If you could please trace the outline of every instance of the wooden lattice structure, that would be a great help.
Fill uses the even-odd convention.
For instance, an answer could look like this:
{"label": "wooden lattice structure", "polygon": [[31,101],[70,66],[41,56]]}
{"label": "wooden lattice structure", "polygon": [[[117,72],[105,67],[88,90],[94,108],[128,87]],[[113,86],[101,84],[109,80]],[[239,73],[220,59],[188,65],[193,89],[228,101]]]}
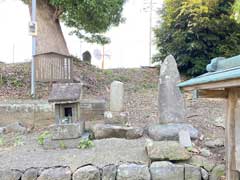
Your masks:
{"label": "wooden lattice structure", "polygon": [[35,63],[35,75],[36,81],[41,82],[71,82],[72,80],[73,65],[73,61],[72,57],[53,52],[51,52],[47,53],[39,54],[34,57]]}
{"label": "wooden lattice structure", "polygon": [[207,68],[208,73],[204,74],[200,76],[187,81],[183,82],[178,85],[182,90],[187,91],[197,90],[198,97],[213,98],[227,98],[227,105],[225,125],[225,137],[226,159],[226,168],[227,180],[239,180],[240,176],[239,171],[240,173],[240,104],[239,100],[240,94],[240,56],[236,56],[231,58],[226,59],[222,58],[216,58],[211,61],[211,64],[208,65]]}

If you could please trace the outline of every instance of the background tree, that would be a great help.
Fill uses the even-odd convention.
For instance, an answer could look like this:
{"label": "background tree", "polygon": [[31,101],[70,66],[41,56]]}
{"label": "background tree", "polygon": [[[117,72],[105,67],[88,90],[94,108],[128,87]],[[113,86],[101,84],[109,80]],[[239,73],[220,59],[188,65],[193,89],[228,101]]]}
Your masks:
{"label": "background tree", "polygon": [[240,51],[240,26],[234,18],[232,18],[234,0],[164,0],[164,6],[160,12],[160,16],[162,21],[159,27],[155,30],[156,42],[159,52],[160,53],[156,55],[155,60],[164,59],[169,54],[174,55],[176,59],[181,72],[191,76],[198,75],[205,72],[205,68],[212,58],[221,56],[226,57],[237,55]]}
{"label": "background tree", "polygon": [[[106,38],[101,35],[108,30],[112,26],[117,26],[123,19],[121,15],[123,9],[123,5],[125,0],[37,0],[37,21],[38,25],[37,48],[37,54],[41,53],[50,52],[55,52],[67,55],[69,55],[68,49],[62,32],[60,24],[60,20],[64,22],[64,24],[72,29],[72,33],[77,35],[79,38],[83,38],[88,41],[100,43],[110,41]],[[31,12],[31,0],[22,0],[28,4]]]}

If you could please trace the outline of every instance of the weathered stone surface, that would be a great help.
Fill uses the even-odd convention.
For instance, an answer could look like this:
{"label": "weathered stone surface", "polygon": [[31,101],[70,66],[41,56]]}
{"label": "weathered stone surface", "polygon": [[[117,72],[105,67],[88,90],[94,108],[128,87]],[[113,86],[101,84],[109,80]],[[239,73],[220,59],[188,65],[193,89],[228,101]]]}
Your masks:
{"label": "weathered stone surface", "polygon": [[191,158],[191,154],[182,146],[178,143],[174,141],[162,141],[156,142],[158,141],[154,141],[146,144],[146,149],[148,156],[150,159],[151,160],[168,160],[172,161],[187,160]]}
{"label": "weathered stone surface", "polygon": [[122,124],[120,125],[126,124],[128,120],[128,116],[126,112],[115,112],[107,111],[105,112],[104,113],[104,122],[107,124]]}
{"label": "weathered stone surface", "polygon": [[216,165],[218,166],[214,167],[210,175],[209,180],[221,180],[219,179],[225,175],[225,165]]}
{"label": "weathered stone surface", "polygon": [[204,148],[200,150],[200,154],[205,157],[208,157],[212,155],[212,153],[210,152],[211,151],[206,148]]}
{"label": "weathered stone surface", "polygon": [[96,124],[92,129],[93,132],[96,139],[111,138],[115,137],[116,138],[120,138],[133,139],[140,138],[143,134],[143,129],[138,127],[130,127],[117,125],[105,124]]}
{"label": "weathered stone surface", "polygon": [[120,112],[124,110],[123,106],[124,90],[124,84],[122,82],[118,81],[113,81],[115,82],[112,82],[110,90],[110,111],[116,112]]}
{"label": "weathered stone surface", "polygon": [[160,123],[174,123],[183,122],[185,114],[185,108],[183,95],[181,94],[180,90],[177,86],[177,85],[180,81],[180,75],[178,71],[176,62],[173,56],[169,54],[165,59],[161,66],[160,72],[159,83],[159,92],[158,96],[160,117]]}
{"label": "weathered stone surface", "polygon": [[192,147],[192,144],[190,135],[188,131],[186,130],[181,130],[179,133],[179,142],[182,146],[187,147]]}
{"label": "weathered stone surface", "polygon": [[14,170],[0,170],[0,179],[3,180],[19,180],[21,178],[22,174],[20,171]]}
{"label": "weathered stone surface", "polygon": [[57,168],[52,168],[43,170],[37,180],[71,180],[71,172],[70,168],[66,167],[55,167]]}
{"label": "weathered stone surface", "polygon": [[80,83],[54,83],[52,87],[52,90],[49,95],[48,101],[51,102],[55,102],[66,101],[64,102],[71,101],[75,101],[80,99],[82,91],[82,84]]}
{"label": "weathered stone surface", "polygon": [[118,167],[117,176],[117,180],[150,180],[150,173],[148,167],[146,165],[132,164],[123,164]]}
{"label": "weathered stone surface", "polygon": [[185,164],[185,180],[201,180],[202,177],[201,176],[200,168],[198,167],[193,166],[191,165]]}
{"label": "weathered stone surface", "polygon": [[27,128],[22,125],[21,123],[17,122],[10,124],[5,127],[7,128],[5,128],[7,133],[11,132],[24,134],[27,133]]}
{"label": "weathered stone surface", "polygon": [[136,139],[142,137],[144,132],[143,128],[137,127],[132,127],[134,128],[129,128],[129,129],[126,133],[126,138],[129,139]]}
{"label": "weathered stone surface", "polygon": [[56,124],[52,125],[49,127],[52,139],[55,140],[70,139],[79,138],[83,132],[84,130],[83,124],[78,123],[76,124]]}
{"label": "weathered stone surface", "polygon": [[102,176],[102,180],[116,180],[117,168],[117,166],[112,164],[113,165],[108,165],[104,167],[103,166]]}
{"label": "weathered stone surface", "polygon": [[82,99],[80,102],[80,115],[82,120],[88,121],[92,121],[103,120],[104,118],[104,113],[106,110],[106,102],[105,100],[91,99]]}
{"label": "weathered stone surface", "polygon": [[157,162],[153,162],[150,167],[150,171],[152,179],[153,180],[184,180],[184,166],[182,165],[175,165],[170,162],[164,161],[161,161]]}
{"label": "weathered stone surface", "polygon": [[208,180],[209,179],[209,175],[207,171],[205,169],[201,168],[200,167],[202,179],[204,180]]}
{"label": "weathered stone surface", "polygon": [[157,141],[168,140],[178,140],[178,135],[181,130],[187,130],[189,133],[191,138],[193,139],[197,139],[199,134],[198,130],[191,125],[189,124],[181,123],[175,124],[169,123],[171,124],[159,125],[152,125],[148,127],[148,133],[150,137],[151,138]]}
{"label": "weathered stone surface", "polygon": [[97,167],[90,165],[86,166],[85,166],[78,169],[74,172],[72,177],[73,179],[74,180],[100,180],[101,176],[99,169]]}
{"label": "weathered stone surface", "polygon": [[210,140],[206,141],[205,144],[206,146],[210,148],[223,147],[224,145],[224,139],[222,138],[217,138],[219,139]]}
{"label": "weathered stone surface", "polygon": [[216,164],[216,163],[204,157],[197,155],[194,156],[186,162],[189,164],[194,165],[192,166],[202,167],[208,171],[209,172],[213,169]]}
{"label": "weathered stone surface", "polygon": [[34,168],[29,168],[31,169],[27,169],[24,173],[21,180],[37,180],[38,174],[38,170]]}

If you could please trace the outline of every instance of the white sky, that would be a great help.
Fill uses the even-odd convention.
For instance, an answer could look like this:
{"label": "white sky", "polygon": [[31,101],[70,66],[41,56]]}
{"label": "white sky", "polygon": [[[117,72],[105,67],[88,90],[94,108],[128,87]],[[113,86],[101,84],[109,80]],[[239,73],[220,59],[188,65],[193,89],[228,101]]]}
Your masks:
{"label": "white sky", "polygon": [[[126,19],[126,22],[117,27],[113,27],[107,34],[111,39],[111,43],[105,47],[107,56],[105,59],[105,68],[128,67],[138,67],[144,65],[148,65],[149,61],[149,12],[144,11],[144,8],[149,0],[128,0],[124,8],[123,15]],[[28,34],[28,23],[30,19],[28,7],[19,0],[0,0],[0,22],[1,26],[0,31],[0,60],[7,63],[27,61],[31,59],[31,38]],[[80,57],[85,50],[89,50],[93,57],[92,61],[96,66],[100,66],[101,60],[95,58],[93,53],[97,48],[99,52],[102,52],[102,47],[95,44],[88,44],[74,36],[69,36],[70,29],[62,25],[63,32],[66,39],[69,50],[71,54]],[[153,27],[156,23],[157,19],[156,13],[153,13]],[[155,8],[161,7],[161,0],[157,0],[158,4],[154,4]],[[155,48],[153,46],[153,54]]]}

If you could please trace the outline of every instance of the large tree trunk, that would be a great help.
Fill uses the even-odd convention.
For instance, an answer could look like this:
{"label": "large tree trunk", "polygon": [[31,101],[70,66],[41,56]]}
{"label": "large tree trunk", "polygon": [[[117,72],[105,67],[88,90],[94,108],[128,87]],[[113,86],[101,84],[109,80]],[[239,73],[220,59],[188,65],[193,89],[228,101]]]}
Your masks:
{"label": "large tree trunk", "polygon": [[[48,0],[37,0],[37,27],[38,25],[37,34],[37,47],[36,54],[38,54],[50,52],[54,52],[66,55],[69,55],[69,53],[61,28],[59,21],[59,19],[55,17],[55,8],[48,4]],[[31,4],[29,4],[30,13],[31,15]]]}

